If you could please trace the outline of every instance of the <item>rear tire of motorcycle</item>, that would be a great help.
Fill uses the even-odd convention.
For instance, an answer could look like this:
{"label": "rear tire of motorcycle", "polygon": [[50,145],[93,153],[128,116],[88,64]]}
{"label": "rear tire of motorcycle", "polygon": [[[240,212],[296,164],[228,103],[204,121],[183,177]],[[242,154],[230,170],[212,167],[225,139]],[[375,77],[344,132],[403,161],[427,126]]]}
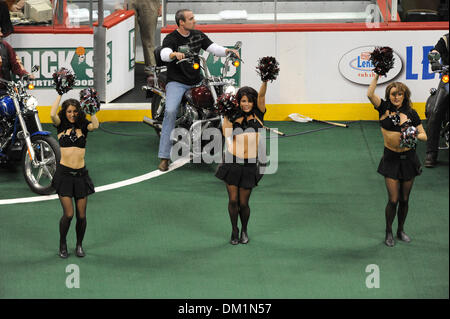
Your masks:
{"label": "rear tire of motorcycle", "polygon": [[[154,120],[158,120],[162,122],[162,120],[163,116],[162,116],[159,118],[157,118],[156,113],[158,109],[162,99],[161,95],[155,94],[152,96],[151,103],[151,109],[152,119]],[[154,127],[156,133],[159,138],[161,135],[161,129]]]}
{"label": "rear tire of motorcycle", "polygon": [[[36,186],[36,184],[31,181],[29,176],[28,176],[26,167],[25,162],[27,160],[28,154],[27,148],[25,144],[22,156],[22,169],[25,180],[32,191],[38,194],[43,195],[49,195],[54,193],[55,189],[50,185],[43,187]],[[53,137],[45,135],[36,135],[30,138],[32,144],[42,141],[46,142],[51,148],[56,160],[55,167],[60,161],[61,155],[59,145],[57,141]]]}

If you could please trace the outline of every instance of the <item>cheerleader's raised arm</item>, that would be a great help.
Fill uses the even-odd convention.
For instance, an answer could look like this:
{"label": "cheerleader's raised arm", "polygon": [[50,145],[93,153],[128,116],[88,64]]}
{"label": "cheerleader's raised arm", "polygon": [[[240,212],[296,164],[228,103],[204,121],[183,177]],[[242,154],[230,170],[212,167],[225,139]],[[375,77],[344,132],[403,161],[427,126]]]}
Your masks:
{"label": "cheerleader's raised arm", "polygon": [[376,108],[378,108],[380,106],[381,102],[381,98],[376,94],[375,93],[375,88],[376,90],[377,83],[379,76],[377,73],[370,84],[367,92],[367,96],[370,101],[374,106]]}

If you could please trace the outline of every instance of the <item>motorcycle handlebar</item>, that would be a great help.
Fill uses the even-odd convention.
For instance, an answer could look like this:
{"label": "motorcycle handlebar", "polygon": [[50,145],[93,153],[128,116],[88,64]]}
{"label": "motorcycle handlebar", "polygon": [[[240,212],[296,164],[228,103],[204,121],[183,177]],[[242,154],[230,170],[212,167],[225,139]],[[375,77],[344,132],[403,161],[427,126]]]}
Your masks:
{"label": "motorcycle handlebar", "polygon": [[[29,80],[29,77],[31,74],[26,74],[21,77],[20,76],[19,82],[25,81],[26,82],[30,81]],[[17,83],[13,81],[9,81],[5,79],[1,78],[0,77],[0,82],[1,82],[5,83],[9,85],[15,84]],[[36,72],[40,70],[40,67],[38,65],[34,65],[31,70],[31,73],[32,73]]]}
{"label": "motorcycle handlebar", "polygon": [[192,58],[184,58],[184,59],[177,61],[176,64],[182,63],[183,62],[192,60]]}
{"label": "motorcycle handlebar", "polygon": [[29,83],[29,75],[27,74],[23,76],[16,82],[12,81],[5,80],[7,79],[0,78],[0,82],[5,84],[10,95],[11,94],[21,94],[25,92]]}
{"label": "motorcycle handlebar", "polygon": [[[188,52],[187,52],[183,54],[185,54],[185,58],[182,59],[176,62],[176,64],[178,64],[187,61],[187,62],[191,62],[195,57],[199,57],[200,56],[198,53]],[[229,57],[235,60],[238,60],[243,62],[243,60],[237,56],[234,52],[230,51],[229,51],[227,55]],[[238,42],[235,46],[235,49],[239,49],[242,43],[239,40]]]}
{"label": "motorcycle handlebar", "polygon": [[449,71],[449,65],[443,65],[439,63],[435,64],[437,65],[432,66],[432,72],[435,73],[448,73]]}
{"label": "motorcycle handlebar", "polygon": [[[10,81],[9,81],[5,79],[1,78],[0,77],[0,82],[2,82],[6,84],[11,85],[15,84],[18,82]],[[30,80],[29,79],[29,74],[27,74],[23,76],[19,79],[18,83],[19,82],[26,81]]]}
{"label": "motorcycle handlebar", "polygon": [[184,52],[185,58],[182,59],[176,62],[176,64],[178,64],[182,62],[189,61],[193,60],[196,56],[198,56],[200,55],[196,53],[186,52],[185,54]]}
{"label": "motorcycle handlebar", "polygon": [[228,54],[228,56],[232,58],[233,59],[242,61],[234,52],[230,51]]}

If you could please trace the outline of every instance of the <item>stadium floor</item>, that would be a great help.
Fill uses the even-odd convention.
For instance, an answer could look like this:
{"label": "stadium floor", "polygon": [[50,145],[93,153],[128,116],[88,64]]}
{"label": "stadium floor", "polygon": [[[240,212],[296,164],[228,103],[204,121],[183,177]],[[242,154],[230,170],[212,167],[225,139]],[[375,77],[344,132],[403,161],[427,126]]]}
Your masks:
{"label": "stadium floor", "polygon": [[[61,210],[59,200],[3,205],[1,200],[35,196],[24,182],[20,167],[14,170],[0,169],[0,298],[256,298],[292,299],[333,298],[449,298],[449,182],[448,151],[441,151],[437,168],[423,170],[423,174],[417,178],[412,191],[405,230],[413,239],[408,245],[399,241],[393,249],[384,245],[384,210],[387,198],[383,177],[375,172],[383,150],[383,142],[377,122],[353,122],[348,129],[334,128],[311,133],[278,139],[279,161],[277,174],[265,175],[250,198],[249,244],[233,246],[228,243],[231,231],[227,208],[227,194],[223,182],[214,177],[215,165],[189,163],[158,177],[128,186],[97,193],[89,197],[87,215],[88,226],[83,246],[87,255],[81,259],[74,256],[75,234],[75,220],[68,234],[69,259],[63,260],[57,256],[59,239],[58,226]],[[158,140],[152,129],[141,123],[104,123],[101,127],[135,136],[114,135],[101,130],[89,134],[86,161],[91,177],[97,187],[143,175],[156,169]],[[319,123],[266,122],[270,126],[289,134],[326,127]],[[80,272],[80,289],[66,288],[66,266],[76,264]],[[377,265],[380,273],[379,288],[367,288],[366,281],[371,272],[366,272],[367,265]],[[418,143],[419,159],[424,160],[425,143]],[[50,125],[43,127],[56,133]]]}

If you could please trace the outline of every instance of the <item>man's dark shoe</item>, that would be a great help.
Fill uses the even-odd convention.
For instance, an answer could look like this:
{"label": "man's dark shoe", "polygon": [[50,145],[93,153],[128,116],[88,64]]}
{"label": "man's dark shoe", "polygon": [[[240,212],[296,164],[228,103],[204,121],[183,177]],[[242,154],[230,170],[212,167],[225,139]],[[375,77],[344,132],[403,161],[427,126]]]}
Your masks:
{"label": "man's dark shoe", "polygon": [[167,171],[169,168],[169,160],[167,159],[161,159],[161,161],[158,167],[159,170],[162,171]]}
{"label": "man's dark shoe", "polygon": [[437,154],[435,153],[429,152],[431,153],[427,153],[426,156],[424,164],[425,167],[430,168],[434,167],[436,165],[437,159]]}

